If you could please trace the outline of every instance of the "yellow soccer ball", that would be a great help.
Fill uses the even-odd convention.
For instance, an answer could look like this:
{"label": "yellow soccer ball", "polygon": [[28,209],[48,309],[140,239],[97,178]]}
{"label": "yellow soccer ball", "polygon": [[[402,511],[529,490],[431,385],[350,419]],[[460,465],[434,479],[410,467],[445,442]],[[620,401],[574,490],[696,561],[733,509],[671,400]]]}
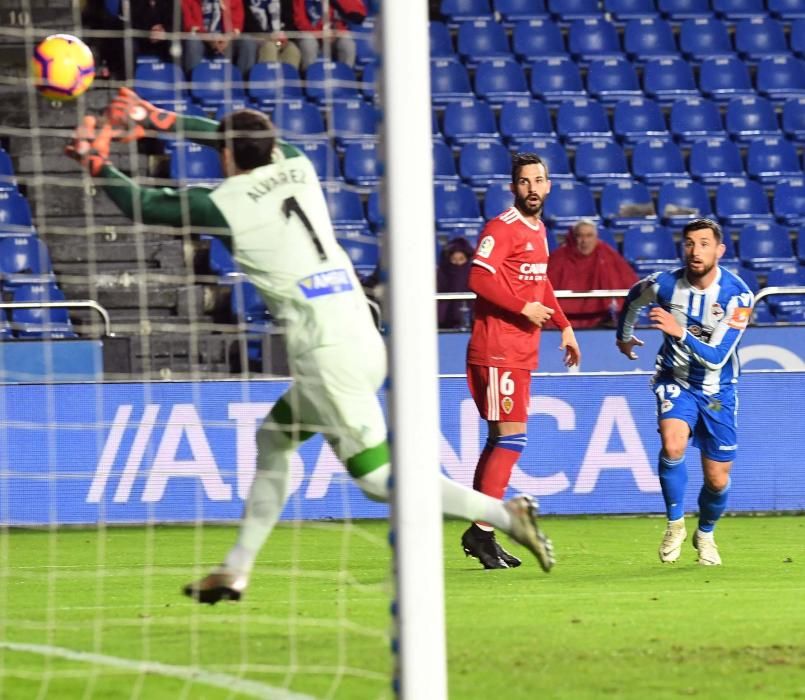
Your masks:
{"label": "yellow soccer ball", "polygon": [[35,84],[40,93],[48,99],[63,101],[74,99],[85,92],[92,84],[95,74],[94,58],[89,48],[79,38],[66,34],[56,34],[47,37],[36,47],[31,63]]}

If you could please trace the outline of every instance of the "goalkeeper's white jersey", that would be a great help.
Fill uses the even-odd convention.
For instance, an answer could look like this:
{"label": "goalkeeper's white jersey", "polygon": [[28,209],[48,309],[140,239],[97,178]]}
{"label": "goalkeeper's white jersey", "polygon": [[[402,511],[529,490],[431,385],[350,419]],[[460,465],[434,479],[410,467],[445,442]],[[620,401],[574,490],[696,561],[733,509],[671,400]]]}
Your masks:
{"label": "goalkeeper's white jersey", "polygon": [[316,348],[348,343],[359,353],[362,347],[377,347],[377,333],[364,293],[348,256],[336,240],[322,189],[311,162],[298,150],[285,146],[276,149],[272,163],[245,174],[230,177],[211,193],[211,198],[227,222],[231,234],[234,259],[260,292],[273,316],[286,326],[288,351],[291,356]]}

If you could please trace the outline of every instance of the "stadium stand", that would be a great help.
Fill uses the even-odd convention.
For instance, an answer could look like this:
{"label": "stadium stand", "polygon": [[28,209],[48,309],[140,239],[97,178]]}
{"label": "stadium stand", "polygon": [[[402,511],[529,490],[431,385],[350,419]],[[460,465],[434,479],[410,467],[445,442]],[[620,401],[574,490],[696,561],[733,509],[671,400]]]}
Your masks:
{"label": "stadium stand", "polygon": [[551,20],[546,18],[539,18],[535,19],[517,21],[512,31],[512,50],[519,60],[526,62],[549,57],[567,57],[567,51],[563,34],[559,26]]}
{"label": "stadium stand", "polygon": [[623,256],[632,266],[640,277],[659,270],[675,267],[679,265],[679,259],[673,237],[670,230],[660,225],[648,223],[630,227],[623,233]]}
{"label": "stadium stand", "polygon": [[618,101],[614,106],[613,119],[613,131],[618,140],[626,147],[642,141],[670,138],[670,134],[666,126],[665,117],[660,107],[655,101],[639,97]]}
{"label": "stadium stand", "polygon": [[757,271],[767,271],[783,265],[797,265],[791,240],[786,229],[775,223],[753,223],[745,226],[739,232],[739,242],[740,258],[742,265]]}
{"label": "stadium stand", "polygon": [[[805,177],[795,177],[781,181],[775,185],[772,199],[774,215],[779,223],[793,227],[798,227],[805,223]],[[805,240],[799,239],[798,250],[801,258],[805,259]]]}
{"label": "stadium stand", "polygon": [[670,130],[674,138],[680,145],[689,146],[694,142],[706,138],[725,138],[726,134],[720,110],[714,101],[695,98],[673,102],[670,112]]}

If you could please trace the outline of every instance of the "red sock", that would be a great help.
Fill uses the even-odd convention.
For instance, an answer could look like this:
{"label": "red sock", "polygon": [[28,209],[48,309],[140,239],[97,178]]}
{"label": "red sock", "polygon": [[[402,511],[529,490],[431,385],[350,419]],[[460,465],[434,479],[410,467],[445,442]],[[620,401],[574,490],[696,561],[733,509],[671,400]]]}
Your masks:
{"label": "red sock", "polygon": [[479,477],[477,491],[501,500],[509,482],[513,467],[520,457],[521,452],[497,446],[490,453],[484,465],[483,473]]}
{"label": "red sock", "polygon": [[475,470],[473,482],[473,489],[481,492],[481,484],[488,460],[494,448],[494,443],[487,442],[479,457]]}

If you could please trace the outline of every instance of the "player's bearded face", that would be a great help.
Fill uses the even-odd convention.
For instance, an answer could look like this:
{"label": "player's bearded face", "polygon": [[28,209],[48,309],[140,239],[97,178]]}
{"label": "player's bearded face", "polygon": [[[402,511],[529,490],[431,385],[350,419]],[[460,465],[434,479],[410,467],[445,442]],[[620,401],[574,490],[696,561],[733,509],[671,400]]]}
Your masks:
{"label": "player's bearded face", "polygon": [[545,198],[550,190],[550,182],[547,178],[544,166],[540,164],[529,164],[521,168],[516,182],[511,186],[515,199],[515,206],[526,216],[541,216],[543,210]]}
{"label": "player's bearded face", "polygon": [[705,276],[714,269],[725,250],[724,244],[719,242],[710,228],[690,232],[686,236],[684,242],[685,258],[688,278],[700,278]]}

